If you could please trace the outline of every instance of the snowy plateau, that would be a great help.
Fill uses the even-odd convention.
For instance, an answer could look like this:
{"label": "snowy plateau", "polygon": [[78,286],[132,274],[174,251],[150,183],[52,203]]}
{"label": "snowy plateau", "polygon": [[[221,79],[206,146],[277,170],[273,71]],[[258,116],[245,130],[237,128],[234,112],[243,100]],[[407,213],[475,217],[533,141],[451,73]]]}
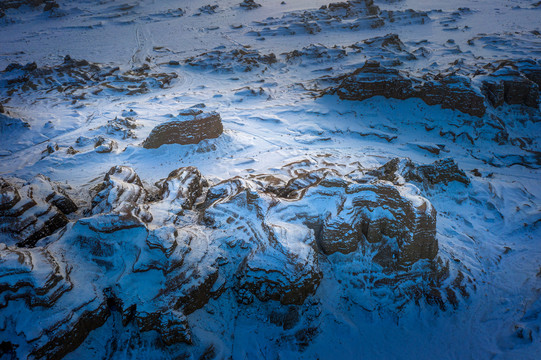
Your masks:
{"label": "snowy plateau", "polygon": [[220,0],[0,0],[0,359],[541,359],[541,1],[534,0]]}

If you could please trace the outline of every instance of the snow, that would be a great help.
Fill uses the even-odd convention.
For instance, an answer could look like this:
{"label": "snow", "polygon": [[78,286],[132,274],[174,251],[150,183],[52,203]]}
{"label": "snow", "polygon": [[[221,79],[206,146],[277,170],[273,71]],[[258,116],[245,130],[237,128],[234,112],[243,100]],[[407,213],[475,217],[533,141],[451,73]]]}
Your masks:
{"label": "snow", "polygon": [[[541,173],[540,169],[541,109],[506,104],[478,118],[439,106],[430,106],[416,98],[401,100],[376,97],[359,102],[321,94],[338,77],[351,72],[370,60],[419,76],[449,69],[462,76],[499,59],[541,61],[540,8],[533,0],[455,1],[430,0],[374,1],[382,10],[383,26],[370,27],[374,20],[358,14],[344,21],[316,19],[327,0],[258,0],[262,6],[248,11],[240,7],[241,0],[208,1],[138,1],[129,6],[119,1],[84,2],[65,0],[51,14],[25,6],[7,10],[0,20],[0,70],[14,62],[24,65],[33,62],[43,71],[32,90],[6,83],[24,74],[20,68],[0,75],[0,101],[8,113],[0,115],[0,176],[31,182],[39,173],[72,188],[66,191],[84,210],[92,204],[91,192],[113,166],[131,167],[148,190],[179,167],[195,166],[212,185],[232,197],[239,182],[254,190],[258,181],[249,175],[268,174],[283,180],[313,169],[332,169],[352,180],[398,156],[422,165],[451,156],[470,177],[470,187],[455,182],[447,185],[402,184],[397,190],[416,207],[428,202],[427,215],[436,208],[439,257],[451,261],[451,280],[459,271],[469,278],[468,293],[455,308],[401,300],[408,285],[376,287],[370,279],[381,267],[360,251],[323,257],[308,246],[315,236],[296,220],[299,214],[324,211],[335,217],[339,197],[312,197],[309,203],[287,202],[271,207],[269,197],[256,200],[269,209],[264,217],[285,242],[270,253],[258,253],[246,267],[282,270],[316,257],[323,276],[315,294],[298,307],[300,321],[289,331],[269,322],[267,314],[289,306],[255,299],[251,305],[239,304],[230,289],[187,317],[195,344],[177,345],[165,350],[155,346],[152,333],[139,334],[133,324],[125,327],[113,315],[66,358],[170,358],[183,353],[198,359],[212,344],[216,358],[293,358],[516,359],[535,359],[541,351]],[[126,179],[111,177],[112,191],[89,213],[78,212],[62,237],[57,233],[29,251],[39,265],[31,280],[38,289],[51,271],[40,259],[42,249],[64,255],[59,272],[70,272],[78,293],[66,291],[47,318],[28,311],[23,300],[11,301],[8,308],[0,308],[0,341],[31,341],[67,314],[60,309],[77,309],[76,315],[99,306],[93,287],[117,286],[151,311],[174,258],[179,257],[205,275],[218,269],[217,261],[231,246],[237,261],[246,253],[242,231],[220,234],[220,226],[209,236],[190,211],[173,225],[178,207],[170,205],[176,193],[186,194],[179,180],[171,180],[164,201],[131,211],[151,212],[154,221],[144,226],[139,219],[119,218],[125,203],[133,200],[140,207],[145,192]],[[203,103],[205,113],[217,112],[222,118],[224,134],[193,145],[173,144],[145,150],[141,144],[157,124],[196,118]],[[89,82],[79,73],[58,73],[66,55],[101,66]],[[28,262],[18,265],[13,255],[5,260],[0,243],[0,284],[17,269],[27,271]],[[126,229],[98,239],[112,255],[94,257],[87,253],[98,249],[91,239],[120,224]],[[236,200],[244,218],[237,225],[261,226],[253,209]],[[405,48],[380,47],[380,38],[397,33]],[[392,214],[378,206],[372,216],[393,218]],[[100,261],[110,262],[115,270],[104,276]],[[124,267],[127,263],[139,271],[137,283]],[[214,14],[199,11],[202,6],[218,4]],[[233,277],[233,273],[220,274],[215,287]],[[231,210],[230,204],[215,204],[211,211]],[[111,353],[109,338],[116,338],[120,347]],[[138,248],[147,246],[150,238],[153,250],[139,254]],[[58,144],[58,151],[43,153],[49,144]],[[16,349],[24,359],[30,345]],[[307,26],[298,17],[313,14]],[[362,197],[377,201],[377,194],[368,192]],[[292,282],[301,283],[309,276],[303,273]],[[348,188],[353,192],[366,186],[359,183]],[[68,329],[76,317],[59,326]],[[194,115],[178,111],[194,107]],[[287,262],[289,254],[295,254],[297,262]],[[179,226],[183,230],[174,238],[171,234]],[[385,10],[395,11],[393,23]],[[264,57],[274,53],[276,63]],[[497,141],[504,132],[509,140]],[[136,72],[146,63],[150,69]],[[118,66],[117,73],[103,75]],[[78,153],[66,153],[71,145]],[[131,341],[140,335],[139,346]]]}

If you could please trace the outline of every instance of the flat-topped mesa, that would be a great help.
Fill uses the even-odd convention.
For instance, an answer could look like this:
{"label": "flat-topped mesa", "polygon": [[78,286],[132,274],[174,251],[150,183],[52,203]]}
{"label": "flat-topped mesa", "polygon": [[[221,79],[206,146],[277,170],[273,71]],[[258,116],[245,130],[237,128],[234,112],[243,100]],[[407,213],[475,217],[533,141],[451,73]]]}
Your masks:
{"label": "flat-topped mesa", "polygon": [[223,127],[220,115],[215,112],[210,112],[206,113],[199,109],[186,109],[179,112],[178,116],[171,118],[170,120],[155,127],[144,142],[143,147],[148,149],[153,148],[158,148],[162,145],[167,144],[179,144],[183,145],[192,144],[196,144],[206,139],[211,139],[219,137],[223,132]]}

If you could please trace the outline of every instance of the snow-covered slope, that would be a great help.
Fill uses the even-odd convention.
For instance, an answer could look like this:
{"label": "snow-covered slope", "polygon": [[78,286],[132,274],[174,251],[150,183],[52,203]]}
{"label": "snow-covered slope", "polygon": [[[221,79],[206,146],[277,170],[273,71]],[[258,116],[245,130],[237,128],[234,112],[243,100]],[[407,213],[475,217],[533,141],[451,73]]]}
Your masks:
{"label": "snow-covered slope", "polygon": [[123,1],[105,0],[99,2],[10,0],[0,3],[0,269],[0,358],[93,359],[109,358],[358,359],[536,359],[541,351],[541,122],[539,94],[541,83],[541,2],[530,1],[355,0],[333,3],[326,0]]}

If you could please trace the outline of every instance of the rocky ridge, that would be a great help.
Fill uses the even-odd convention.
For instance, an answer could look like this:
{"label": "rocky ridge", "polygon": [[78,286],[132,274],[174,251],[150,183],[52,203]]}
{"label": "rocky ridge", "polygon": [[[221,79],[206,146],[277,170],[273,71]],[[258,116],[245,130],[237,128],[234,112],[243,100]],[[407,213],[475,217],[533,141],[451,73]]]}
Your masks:
{"label": "rocky ridge", "polygon": [[[533,81],[528,78],[536,79],[541,72],[541,67],[534,63],[529,63],[528,76],[521,74],[518,70],[500,69],[483,76],[475,77],[473,82],[469,77],[453,73],[442,73],[435,75],[427,74],[420,78],[411,75],[406,72],[383,66],[377,61],[369,60],[363,66],[348,74],[337,78],[339,85],[329,88],[326,93],[338,95],[343,100],[363,100],[376,96],[399,99],[419,98],[429,105],[439,105],[443,108],[457,110],[473,116],[484,117],[487,105],[485,100],[494,107],[501,106],[504,102],[508,104],[519,104],[535,108],[539,106],[539,86]],[[478,88],[473,83],[482,83]]]}
{"label": "rocky ridge", "polygon": [[0,88],[4,96],[11,97],[17,94],[21,95],[29,91],[39,91],[44,92],[55,91],[74,100],[82,100],[91,95],[107,94],[128,95],[144,94],[156,88],[167,88],[178,75],[174,73],[154,73],[146,63],[137,68],[122,72],[119,67],[108,66],[90,62],[85,60],[72,59],[69,55],[64,57],[63,63],[56,65],[39,67],[35,62],[24,65],[13,63],[9,65],[1,72]]}
{"label": "rocky ridge", "polygon": [[[308,298],[317,297],[317,289],[321,279],[327,276],[318,265],[324,257],[338,265],[343,261],[334,254],[362,254],[363,262],[371,263],[372,286],[388,286],[389,282],[400,288],[404,302],[424,300],[445,309],[445,303],[456,304],[458,300],[453,287],[465,291],[461,285],[442,288],[448,270],[437,256],[436,211],[415,186],[405,180],[426,181],[432,186],[453,181],[467,182],[467,178],[451,160],[419,167],[408,160],[396,159],[380,168],[362,169],[345,176],[333,169],[307,169],[290,178],[270,175],[255,175],[209,183],[195,167],[179,168],[148,191],[132,168],[121,166],[113,167],[94,190],[90,208],[77,211],[78,216],[18,244],[27,248],[19,249],[10,242],[0,250],[2,312],[17,323],[32,317],[34,305],[40,304],[48,320],[24,335],[33,343],[17,343],[21,350],[29,348],[35,358],[60,358],[77,347],[93,329],[100,327],[112,316],[120,316],[123,326],[135,326],[141,332],[156,331],[165,347],[179,342],[192,343],[189,315],[226,292],[232,292],[240,306],[247,306],[255,301],[277,301],[284,305],[302,306]],[[15,180],[2,185],[3,212],[14,208],[28,189]],[[58,188],[47,197],[59,211],[75,211],[76,207]],[[51,192],[51,183],[38,176],[33,195]],[[94,290],[85,289],[85,278],[93,276]],[[12,265],[16,258],[29,265],[23,270]],[[24,299],[25,304],[18,313],[12,311],[12,306],[20,306],[18,299]],[[11,236],[19,236],[16,228],[2,229]],[[20,221],[30,216],[19,212],[11,214]]]}
{"label": "rocky ridge", "polygon": [[268,36],[289,36],[299,34],[316,34],[325,31],[350,30],[355,31],[381,27],[389,23],[399,23],[404,25],[413,24],[423,24],[431,20],[426,12],[420,12],[409,9],[408,10],[392,11],[382,10],[371,0],[350,0],[343,2],[337,2],[322,6],[316,10],[308,10],[288,13],[278,18],[271,17],[253,24],[260,29],[248,32],[248,35],[263,37]]}

